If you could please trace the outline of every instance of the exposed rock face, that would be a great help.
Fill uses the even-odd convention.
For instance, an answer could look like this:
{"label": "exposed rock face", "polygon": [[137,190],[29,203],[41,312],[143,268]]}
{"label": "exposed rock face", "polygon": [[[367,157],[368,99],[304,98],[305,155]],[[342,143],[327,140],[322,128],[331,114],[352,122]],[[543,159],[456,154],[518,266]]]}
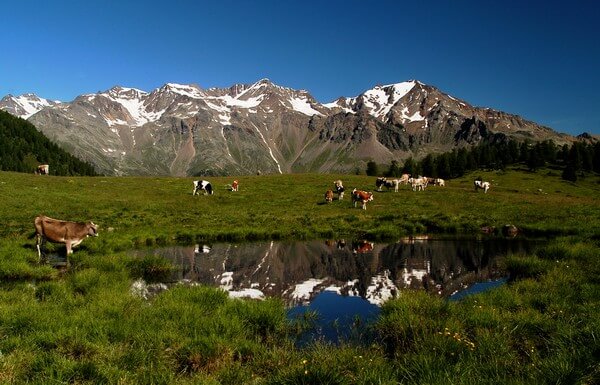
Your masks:
{"label": "exposed rock face", "polygon": [[346,172],[363,168],[369,160],[385,163],[470,145],[509,138],[538,140],[553,139],[559,144],[576,140],[508,113],[475,107],[441,92],[436,88],[414,81],[375,87],[354,98],[340,98],[329,104],[320,104],[308,92],[279,86],[265,79],[250,85],[237,84],[229,88],[202,89],[194,85],[167,84],[149,93],[131,88],[117,87],[95,94],[82,95],[68,103],[52,102],[30,94],[18,97],[6,96],[0,102],[0,108],[29,120],[47,136],[78,157],[95,165],[98,171],[110,175],[208,175],[305,172]]}

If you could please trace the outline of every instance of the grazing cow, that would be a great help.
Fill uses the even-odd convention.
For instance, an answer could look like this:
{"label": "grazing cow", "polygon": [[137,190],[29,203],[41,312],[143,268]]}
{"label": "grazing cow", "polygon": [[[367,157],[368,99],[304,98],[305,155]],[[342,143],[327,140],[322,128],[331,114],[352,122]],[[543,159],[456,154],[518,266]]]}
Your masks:
{"label": "grazing cow", "polygon": [[326,191],[325,196],[325,202],[328,203],[332,202],[333,200],[333,191],[330,189]]}
{"label": "grazing cow", "polygon": [[410,174],[402,174],[400,178],[399,180],[398,178],[398,183],[401,184],[409,184]]}
{"label": "grazing cow", "polygon": [[443,187],[445,186],[445,182],[444,179],[438,178],[437,178],[434,180],[434,184],[438,186]]}
{"label": "grazing cow", "polygon": [[378,177],[376,181],[376,186],[378,191],[382,191],[381,190],[382,187],[386,187],[387,191],[388,190],[392,189],[393,187],[395,192],[398,192],[398,188],[400,183],[400,179],[395,179],[389,180],[384,177]]}
{"label": "grazing cow", "polygon": [[420,177],[418,178],[410,178],[409,181],[410,185],[411,184],[413,192],[414,191],[424,191],[428,184],[428,181],[426,177]]}
{"label": "grazing cow", "polygon": [[231,186],[231,191],[237,192],[238,190],[239,183],[238,180],[234,180]]}
{"label": "grazing cow", "polygon": [[42,175],[48,175],[49,173],[49,165],[47,164],[41,164],[43,165],[38,165],[36,170],[35,174]]}
{"label": "grazing cow", "polygon": [[72,248],[79,245],[83,239],[89,236],[98,236],[97,227],[93,222],[74,222],[58,220],[43,216],[37,216],[34,222],[36,234],[36,246],[38,251],[38,255],[41,261],[41,250],[46,241],[54,243],[64,243],[66,246],[66,252],[67,256],[73,252]]}
{"label": "grazing cow", "polygon": [[345,189],[343,185],[341,180],[338,180],[334,181],[334,188],[338,195],[338,200],[342,200],[343,198]]}
{"label": "grazing cow", "polygon": [[483,189],[485,194],[486,194],[490,187],[490,183],[486,181],[485,182],[481,180],[475,180],[474,182],[474,186],[476,193],[479,189]]}
{"label": "grazing cow", "polygon": [[193,189],[193,195],[199,194],[200,190],[204,191],[204,195],[208,195],[207,194],[211,195],[213,194],[213,190],[211,185],[209,181],[203,180],[196,180],[198,181],[193,181],[194,188]]}
{"label": "grazing cow", "polygon": [[355,187],[352,192],[352,199],[354,203],[354,207],[356,207],[358,202],[361,202],[363,211],[364,210],[366,210],[366,203],[373,200],[373,193],[371,192],[366,192],[361,190],[357,190]]}

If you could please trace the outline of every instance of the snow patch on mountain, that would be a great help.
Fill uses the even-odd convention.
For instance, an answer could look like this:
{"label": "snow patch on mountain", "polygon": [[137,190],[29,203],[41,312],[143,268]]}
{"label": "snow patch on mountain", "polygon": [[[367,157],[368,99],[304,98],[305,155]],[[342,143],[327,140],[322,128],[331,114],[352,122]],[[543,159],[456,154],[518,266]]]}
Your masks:
{"label": "snow patch on mountain", "polygon": [[202,99],[205,95],[202,90],[195,86],[191,85],[183,85],[175,83],[168,83],[161,88],[166,91],[181,95],[194,99]]}
{"label": "snow patch on mountain", "polygon": [[306,97],[300,97],[298,98],[294,98],[290,99],[290,102],[294,110],[302,113],[309,116],[318,115],[322,115],[321,113],[314,109],[313,108]]}
{"label": "snow patch on mountain", "polygon": [[22,95],[14,98],[17,103],[25,110],[25,114],[22,118],[26,119],[42,109],[51,105],[51,103],[46,99],[40,98],[32,94],[25,94],[27,95]]}
{"label": "snow patch on mountain", "polygon": [[387,115],[393,106],[411,90],[417,83],[413,81],[381,86],[377,86],[372,89],[367,91],[360,96],[362,96],[364,105],[373,117],[381,118]]}
{"label": "snow patch on mountain", "polygon": [[29,93],[18,96],[8,95],[0,100],[0,108],[9,112],[16,116],[27,119],[44,108],[53,106],[57,106],[62,102],[58,101],[52,101],[47,99],[41,98],[34,94]]}

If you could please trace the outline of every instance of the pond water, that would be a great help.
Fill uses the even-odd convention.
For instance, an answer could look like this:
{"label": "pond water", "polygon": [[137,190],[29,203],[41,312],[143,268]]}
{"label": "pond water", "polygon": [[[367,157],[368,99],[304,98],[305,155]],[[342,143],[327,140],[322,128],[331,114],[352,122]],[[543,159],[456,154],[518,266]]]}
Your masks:
{"label": "pond water", "polygon": [[408,289],[416,289],[452,299],[459,299],[466,294],[502,284],[506,280],[499,264],[506,255],[518,253],[530,253],[540,243],[523,239],[486,238],[480,239],[434,239],[425,236],[406,238],[394,243],[376,243],[364,241],[347,242],[343,240],[278,242],[198,245],[191,247],[167,247],[158,249],[134,251],[137,256],[159,255],[168,259],[179,268],[171,278],[172,282],[191,281],[219,287],[229,292],[230,296],[258,298],[279,297],[288,305],[290,317],[301,316],[306,310],[314,310],[318,313],[323,335],[329,340],[336,339],[340,329],[348,330],[350,325],[360,320],[367,321],[377,316],[382,303]]}

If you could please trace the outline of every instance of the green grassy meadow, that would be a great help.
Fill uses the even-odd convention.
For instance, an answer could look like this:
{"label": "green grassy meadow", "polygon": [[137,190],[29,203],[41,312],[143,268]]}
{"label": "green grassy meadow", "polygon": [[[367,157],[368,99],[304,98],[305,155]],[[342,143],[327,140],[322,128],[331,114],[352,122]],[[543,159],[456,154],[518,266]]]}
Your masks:
{"label": "green grassy meadow", "polygon": [[[488,194],[474,191],[472,184],[474,176],[448,181],[446,187],[429,187],[425,192],[412,192],[408,186],[402,186],[400,192],[376,192],[366,211],[352,208],[349,192],[354,188],[375,191],[375,178],[364,176],[302,174],[296,175],[239,176],[240,191],[236,193],[226,190],[234,178],[210,177],[215,193],[211,196],[192,196],[192,178],[111,177],[49,177],[12,173],[0,173],[1,206],[5,225],[0,230],[2,238],[20,238],[33,231],[33,219],[38,213],[61,219],[81,221],[91,220],[100,226],[100,237],[93,242],[86,241],[87,246],[104,252],[146,244],[182,242],[192,243],[198,240],[308,239],[344,235],[371,238],[393,238],[403,235],[424,232],[475,234],[483,226],[500,226],[511,223],[531,234],[597,234],[600,230],[600,185],[598,176],[586,178],[582,183],[572,184],[552,175],[514,172],[476,173],[493,184]],[[345,200],[324,204],[323,194],[339,177],[347,188]]]}
{"label": "green grassy meadow", "polygon": [[[0,371],[0,384],[305,384],[600,384],[600,177],[590,175],[574,184],[560,179],[559,173],[548,170],[531,173],[512,170],[504,172],[479,172],[418,193],[402,185],[400,192],[377,192],[365,211],[352,206],[349,193],[354,187],[374,192],[376,178],[358,175],[271,175],[209,178],[215,191],[213,196],[192,196],[192,178],[142,177],[56,177],[0,172]],[[159,275],[171,266],[158,258],[133,259],[126,250],[158,245],[204,242],[348,237],[392,240],[408,234],[433,233],[477,236],[484,225],[499,228],[506,224],[516,225],[526,236],[551,238],[551,242],[533,255],[512,256],[505,262],[511,283],[455,303],[409,290],[383,306],[381,317],[370,327],[376,339],[366,347],[349,342],[334,346],[319,342],[301,349],[294,346],[293,337],[311,322],[288,321],[284,305],[279,300],[254,301],[229,299],[224,291],[200,286],[176,286],[148,300],[131,294],[132,283],[141,277]],[[72,221],[93,221],[99,225],[100,237],[86,239],[71,256],[69,269],[57,269],[38,263],[32,219],[39,214]],[[346,188],[345,200],[324,204],[323,194],[340,178]],[[473,191],[472,182],[477,175],[493,184],[488,194]],[[226,186],[238,178],[241,190],[231,193]],[[64,252],[64,246],[48,246],[55,251]]]}

